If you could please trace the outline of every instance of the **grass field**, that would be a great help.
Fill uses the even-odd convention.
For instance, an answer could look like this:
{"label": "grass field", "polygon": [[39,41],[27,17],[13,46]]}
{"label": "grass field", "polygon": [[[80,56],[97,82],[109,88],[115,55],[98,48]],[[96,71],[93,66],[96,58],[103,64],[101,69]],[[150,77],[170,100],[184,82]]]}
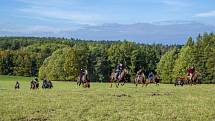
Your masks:
{"label": "grass field", "polygon": [[[90,89],[80,87],[76,87],[75,83],[69,82],[53,82],[54,88],[50,90],[30,90],[29,87],[29,80],[32,78],[16,77],[0,76],[0,121],[43,121],[47,120],[60,121],[71,121],[75,120],[80,121],[103,121],[107,120],[112,121],[141,121],[145,120],[152,121],[172,121],[176,120],[181,121],[191,120],[196,121],[215,121],[215,85],[199,85],[193,86],[175,87],[172,85],[166,85],[162,84],[158,87],[154,85],[150,85],[149,87],[136,87],[132,84],[127,84],[123,87],[118,88],[114,87],[109,89],[109,84],[105,83],[92,83]],[[21,80],[21,90],[14,90],[14,87],[16,79]]]}

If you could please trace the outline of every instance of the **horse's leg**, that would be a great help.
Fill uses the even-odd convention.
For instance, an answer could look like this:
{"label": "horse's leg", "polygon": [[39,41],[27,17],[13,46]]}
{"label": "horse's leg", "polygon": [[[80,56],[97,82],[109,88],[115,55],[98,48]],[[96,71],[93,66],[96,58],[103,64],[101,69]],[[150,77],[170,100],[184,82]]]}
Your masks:
{"label": "horse's leg", "polygon": [[81,85],[81,81],[79,81],[78,84],[79,87]]}
{"label": "horse's leg", "polygon": [[144,86],[144,80],[141,81],[142,87]]}
{"label": "horse's leg", "polygon": [[78,88],[79,85],[79,82],[77,80],[76,84]]}
{"label": "horse's leg", "polygon": [[117,79],[116,84],[118,88],[120,83],[120,80]]}
{"label": "horse's leg", "polygon": [[126,81],[125,79],[121,85],[124,86],[126,82]]}
{"label": "horse's leg", "polygon": [[117,81],[115,82],[117,89],[119,86],[119,80],[115,80]]}
{"label": "horse's leg", "polygon": [[150,80],[146,80],[145,86],[147,87],[150,82],[148,81]]}
{"label": "horse's leg", "polygon": [[110,81],[111,85],[110,83],[110,88],[112,88],[113,79],[111,77]]}

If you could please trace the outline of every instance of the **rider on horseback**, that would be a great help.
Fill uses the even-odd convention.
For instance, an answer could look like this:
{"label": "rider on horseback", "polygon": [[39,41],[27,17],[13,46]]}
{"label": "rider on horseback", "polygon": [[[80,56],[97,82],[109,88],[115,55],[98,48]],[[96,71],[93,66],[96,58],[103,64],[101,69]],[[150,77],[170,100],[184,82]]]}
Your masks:
{"label": "rider on horseback", "polygon": [[116,68],[116,73],[115,71],[116,75],[116,78],[119,79],[119,75],[120,75],[123,69],[123,64],[119,63],[121,64],[118,64]]}
{"label": "rider on horseback", "polygon": [[141,69],[137,72],[136,76],[138,77],[142,75],[143,73],[143,69]]}
{"label": "rider on horseback", "polygon": [[37,77],[34,78],[34,79],[37,83],[39,81]]}
{"label": "rider on horseback", "polygon": [[153,80],[154,74],[153,72],[150,72],[148,76],[148,78],[151,82]]}
{"label": "rider on horseback", "polygon": [[82,78],[85,73],[84,69],[82,67],[80,70],[80,81],[82,81]]}
{"label": "rider on horseback", "polygon": [[192,67],[189,67],[187,70],[188,76],[190,80],[192,79],[195,73],[195,69],[192,65]]}
{"label": "rider on horseback", "polygon": [[140,77],[143,76],[143,69],[139,69],[141,70],[137,71],[136,78],[139,80]]}

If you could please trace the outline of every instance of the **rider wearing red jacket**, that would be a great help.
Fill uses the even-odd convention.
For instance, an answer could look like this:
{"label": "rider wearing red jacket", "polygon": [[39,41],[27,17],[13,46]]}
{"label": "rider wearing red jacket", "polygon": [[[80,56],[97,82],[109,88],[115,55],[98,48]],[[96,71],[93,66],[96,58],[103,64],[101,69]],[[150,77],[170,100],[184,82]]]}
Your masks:
{"label": "rider wearing red jacket", "polygon": [[195,72],[195,68],[193,66],[187,69],[187,71],[188,75],[190,79],[191,80]]}

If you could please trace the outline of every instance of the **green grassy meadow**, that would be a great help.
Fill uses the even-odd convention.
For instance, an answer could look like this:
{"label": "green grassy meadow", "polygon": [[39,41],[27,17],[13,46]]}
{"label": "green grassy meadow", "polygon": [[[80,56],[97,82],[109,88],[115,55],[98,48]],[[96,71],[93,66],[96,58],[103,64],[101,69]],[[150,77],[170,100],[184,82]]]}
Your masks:
{"label": "green grassy meadow", "polygon": [[[162,84],[159,87],[152,84],[147,87],[137,87],[133,84],[127,84],[123,87],[117,88],[114,85],[111,89],[109,83],[91,83],[91,88],[89,89],[76,86],[76,83],[68,82],[53,82],[55,88],[45,90],[41,89],[41,84],[39,90],[30,90],[30,80],[34,78],[0,76],[0,121],[73,121],[148,121],[211,121],[215,120],[215,85],[201,85],[178,87],[172,85]],[[15,81],[20,79],[21,85],[21,90],[14,90]]]}

